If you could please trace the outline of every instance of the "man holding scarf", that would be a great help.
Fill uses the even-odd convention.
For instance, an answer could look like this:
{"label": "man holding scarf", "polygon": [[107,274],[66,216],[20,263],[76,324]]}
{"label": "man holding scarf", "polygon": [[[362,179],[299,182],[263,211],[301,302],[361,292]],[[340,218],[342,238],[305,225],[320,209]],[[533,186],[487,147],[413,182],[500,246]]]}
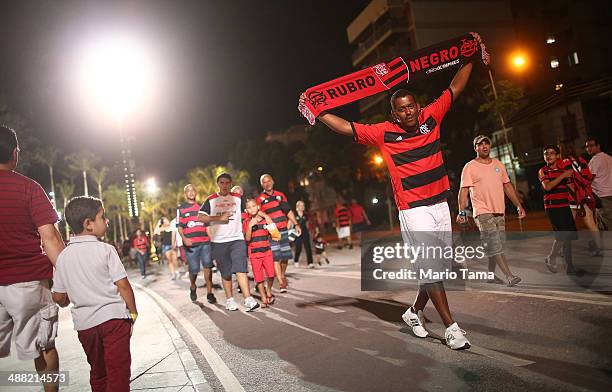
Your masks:
{"label": "man holding scarf", "polygon": [[[440,147],[440,124],[452,103],[465,88],[473,67],[471,63],[467,63],[458,70],[448,88],[433,102],[423,108],[417,103],[413,94],[406,90],[399,89],[391,96],[391,121],[368,125],[351,122],[324,111],[317,118],[334,132],[352,137],[355,142],[378,147],[388,167],[398,211],[403,240],[410,245],[417,246],[424,240],[438,246],[452,246],[451,218],[447,200],[450,195],[450,184],[445,170]],[[443,283],[440,279],[419,279],[419,289],[414,303],[401,317],[410,326],[416,336],[423,338],[429,334],[417,314],[424,309],[430,298],[446,327],[445,337],[447,345],[452,349],[466,349],[470,347],[470,343],[451,315]],[[446,262],[442,260],[428,260],[427,266],[439,272],[443,272]],[[306,103],[306,96],[301,94],[299,107],[303,108]],[[480,35],[473,33],[475,40],[481,45]],[[423,269],[425,263],[418,268]]]}

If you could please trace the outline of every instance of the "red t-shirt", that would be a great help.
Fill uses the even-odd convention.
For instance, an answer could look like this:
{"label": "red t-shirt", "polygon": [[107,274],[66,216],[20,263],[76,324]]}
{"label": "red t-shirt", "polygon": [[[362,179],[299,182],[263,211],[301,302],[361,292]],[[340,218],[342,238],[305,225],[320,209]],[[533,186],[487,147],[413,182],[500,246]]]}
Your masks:
{"label": "red t-shirt", "polygon": [[146,253],[148,250],[148,239],[145,235],[141,237],[135,236],[132,242],[132,247],[136,249],[142,253]]}
{"label": "red t-shirt", "polygon": [[442,157],[440,146],[440,125],[452,102],[452,93],[450,89],[446,89],[440,97],[422,109],[418,117],[418,128],[413,131],[406,131],[396,124],[388,121],[370,125],[351,123],[354,134],[354,140],[360,144],[371,145],[378,147],[389,170],[396,203],[400,210],[429,205],[443,201],[450,196],[450,185]]}
{"label": "red t-shirt", "polygon": [[350,207],[351,218],[351,222],[354,224],[359,224],[364,222],[365,220],[364,209],[361,205],[357,204],[351,204]]}
{"label": "red t-shirt", "polygon": [[273,190],[271,194],[269,194],[264,191],[257,197],[256,201],[262,211],[271,217],[279,230],[286,229],[288,225],[287,213],[291,210],[290,209],[286,196],[280,191]]}
{"label": "red t-shirt", "polygon": [[52,278],[52,265],[49,259],[43,252],[41,245],[41,239],[37,229],[42,226],[55,223],[59,220],[56,212],[42,187],[33,180],[13,171],[0,170],[0,234],[0,285],[4,285]]}

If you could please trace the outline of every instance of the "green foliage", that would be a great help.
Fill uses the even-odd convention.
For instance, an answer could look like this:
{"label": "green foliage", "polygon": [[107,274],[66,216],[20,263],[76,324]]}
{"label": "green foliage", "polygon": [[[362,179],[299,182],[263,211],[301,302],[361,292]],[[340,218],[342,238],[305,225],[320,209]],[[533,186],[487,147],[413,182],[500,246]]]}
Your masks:
{"label": "green foliage", "polygon": [[489,120],[493,121],[497,121],[500,113],[506,120],[520,107],[520,101],[524,95],[523,90],[508,80],[503,80],[496,82],[497,98],[496,101],[491,84],[489,83],[483,87],[483,91],[486,101],[480,105],[478,111],[487,114]]}
{"label": "green foliage", "polygon": [[205,167],[197,167],[188,171],[186,175],[187,182],[193,184],[196,188],[198,192],[198,201],[201,202],[209,195],[217,191],[218,189],[216,181],[217,176],[225,172],[230,174],[233,179],[233,185],[239,185],[243,187],[248,183],[249,175],[246,171],[237,169],[231,164],[226,165],[228,166],[213,165],[209,165]]}

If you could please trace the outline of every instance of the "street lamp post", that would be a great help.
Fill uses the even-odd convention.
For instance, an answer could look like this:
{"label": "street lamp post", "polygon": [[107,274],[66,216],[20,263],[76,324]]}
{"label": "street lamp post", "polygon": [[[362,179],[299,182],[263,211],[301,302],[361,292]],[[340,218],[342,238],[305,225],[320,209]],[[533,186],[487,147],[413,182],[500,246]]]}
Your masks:
{"label": "street lamp post", "polygon": [[[504,143],[506,144],[510,158],[510,164],[511,162],[510,169],[511,173],[510,173],[513,184],[516,186],[516,174],[514,164],[514,157],[513,150],[509,142],[507,129],[505,121],[502,114],[499,110],[496,110],[502,127],[504,139]],[[495,82],[491,71],[489,68],[488,72],[495,101],[498,102],[498,97]]]}

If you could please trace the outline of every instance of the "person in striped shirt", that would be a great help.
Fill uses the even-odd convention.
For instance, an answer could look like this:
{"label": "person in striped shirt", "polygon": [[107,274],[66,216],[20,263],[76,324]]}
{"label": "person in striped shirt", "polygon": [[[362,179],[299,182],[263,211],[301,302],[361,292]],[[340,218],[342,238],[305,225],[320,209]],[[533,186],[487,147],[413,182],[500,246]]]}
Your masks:
{"label": "person in striped shirt", "polygon": [[280,241],[272,241],[271,246],[274,258],[276,275],[279,282],[280,292],[283,293],[287,291],[288,282],[285,275],[289,260],[293,256],[291,250],[288,231],[290,221],[295,229],[297,236],[301,235],[301,229],[298,223],[285,195],[281,192],[274,189],[274,180],[270,174],[263,174],[260,178],[260,183],[263,189],[262,193],[257,197],[256,201],[262,211],[270,216],[282,235]]}
{"label": "person in striped shirt", "polygon": [[[351,122],[328,112],[322,112],[317,119],[337,133],[352,137],[356,143],[374,146],[379,149],[389,171],[395,200],[399,211],[400,225],[404,242],[412,247],[424,243],[430,246],[452,247],[452,230],[450,212],[447,201],[450,194],[450,185],[442,157],[440,138],[440,125],[446,113],[467,84],[473,65],[469,63],[460,68],[449,85],[436,100],[424,107],[417,103],[415,95],[404,89],[397,90],[391,97],[390,121],[370,125]],[[430,298],[446,327],[445,336],[447,346],[453,349],[467,349],[471,345],[451,315],[442,279],[432,275],[433,279],[420,277],[418,293],[411,307],[402,315],[402,319],[410,326],[417,337],[423,338],[429,335],[418,315]],[[437,273],[443,273],[450,265],[450,259],[439,258],[427,261],[427,265],[416,263],[417,276],[429,269]],[[303,93],[300,97],[299,105],[305,105],[306,98]],[[481,41],[479,34],[473,33],[476,40]]]}
{"label": "person in striped shirt", "polygon": [[341,249],[345,246],[351,249],[353,248],[351,240],[351,214],[349,209],[344,202],[343,204],[342,199],[338,199],[336,204],[335,213],[336,220],[335,224],[339,242],[338,249]]}
{"label": "person in striped shirt", "polygon": [[197,301],[197,294],[196,281],[197,277],[202,267],[206,284],[207,294],[207,301],[210,303],[216,303],[216,298],[213,293],[212,270],[213,266],[210,239],[205,224],[198,220],[200,205],[196,202],[197,192],[195,186],[191,184],[187,184],[184,188],[185,200],[177,209],[178,232],[182,239],[189,270],[190,286],[190,297],[192,301]]}
{"label": "person in striped shirt", "polygon": [[556,259],[558,252],[562,247],[566,266],[566,274],[575,274],[572,259],[572,240],[577,240],[576,226],[570,208],[570,193],[573,189],[572,179],[573,175],[573,170],[570,163],[561,159],[559,146],[550,145],[543,148],[543,154],[546,165],[539,170],[539,177],[544,193],[544,205],[547,216],[555,233],[555,238],[550,253],[545,259],[545,263],[548,269],[555,274],[558,270]]}
{"label": "person in striped shirt", "polygon": [[248,254],[252,269],[255,283],[261,297],[262,308],[274,303],[274,297],[272,293],[272,288],[275,274],[273,256],[270,244],[270,225],[274,225],[271,217],[261,211],[255,200],[249,198],[246,202],[247,217],[243,222],[245,237],[248,247]]}

